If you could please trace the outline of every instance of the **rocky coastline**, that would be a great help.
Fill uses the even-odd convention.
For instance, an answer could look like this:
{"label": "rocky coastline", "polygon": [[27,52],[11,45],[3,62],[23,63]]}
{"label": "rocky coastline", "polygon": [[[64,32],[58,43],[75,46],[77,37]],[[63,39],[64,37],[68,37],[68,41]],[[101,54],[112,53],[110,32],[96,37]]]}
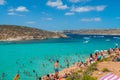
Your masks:
{"label": "rocky coastline", "polygon": [[88,35],[120,35],[120,29],[88,29],[86,30],[64,30],[63,33],[74,34]]}
{"label": "rocky coastline", "polygon": [[67,36],[65,34],[56,32],[52,32],[39,29],[35,28],[27,27],[23,26],[9,25],[0,25],[0,41],[14,41],[29,40],[39,40],[53,38],[66,38]]}

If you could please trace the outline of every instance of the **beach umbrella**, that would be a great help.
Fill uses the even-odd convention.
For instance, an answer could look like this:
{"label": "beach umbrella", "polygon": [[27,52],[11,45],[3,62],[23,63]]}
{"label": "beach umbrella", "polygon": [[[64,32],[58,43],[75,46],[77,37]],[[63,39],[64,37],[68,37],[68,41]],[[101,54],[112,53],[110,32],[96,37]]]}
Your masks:
{"label": "beach umbrella", "polygon": [[120,80],[120,77],[112,73],[108,73],[108,74],[98,80]]}

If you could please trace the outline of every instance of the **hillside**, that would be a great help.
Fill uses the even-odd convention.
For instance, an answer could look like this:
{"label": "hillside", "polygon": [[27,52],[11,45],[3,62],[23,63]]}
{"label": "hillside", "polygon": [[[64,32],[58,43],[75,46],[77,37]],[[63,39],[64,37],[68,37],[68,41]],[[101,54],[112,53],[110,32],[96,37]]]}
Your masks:
{"label": "hillside", "polygon": [[91,29],[89,30],[65,30],[64,33],[78,34],[87,34],[90,35],[88,34],[93,35],[120,35],[120,29],[98,29],[100,30],[95,29]]}
{"label": "hillside", "polygon": [[14,41],[19,40],[25,40],[40,39],[55,38],[62,38],[67,36],[61,33],[51,32],[39,29],[33,28],[22,26],[8,25],[0,25],[0,41],[12,41],[16,40]]}

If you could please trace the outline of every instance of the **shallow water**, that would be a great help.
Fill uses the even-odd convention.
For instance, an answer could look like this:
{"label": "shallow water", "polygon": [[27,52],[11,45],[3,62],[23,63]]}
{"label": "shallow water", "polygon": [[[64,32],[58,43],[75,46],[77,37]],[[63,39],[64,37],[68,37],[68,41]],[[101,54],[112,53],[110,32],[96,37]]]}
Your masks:
{"label": "shallow water", "polygon": [[[66,68],[64,60],[69,60],[70,64],[71,64],[79,60],[80,60],[84,61],[89,55],[89,54],[94,52],[96,50],[100,50],[105,49],[114,48],[116,43],[119,44],[120,44],[120,36],[104,36],[86,35],[73,35],[69,34],[70,37],[66,39],[53,39],[41,40],[27,41],[9,42],[0,42],[0,77],[3,72],[5,73],[5,80],[12,80],[18,71],[20,74],[20,79],[23,80],[35,80],[36,78],[36,74],[34,73],[33,72],[34,69],[38,75],[38,76],[42,76],[47,74],[50,73],[54,72],[53,66],[55,61],[58,60],[60,61],[60,65],[64,68],[65,66]],[[30,72],[30,75],[25,75],[24,73],[25,71]]]}

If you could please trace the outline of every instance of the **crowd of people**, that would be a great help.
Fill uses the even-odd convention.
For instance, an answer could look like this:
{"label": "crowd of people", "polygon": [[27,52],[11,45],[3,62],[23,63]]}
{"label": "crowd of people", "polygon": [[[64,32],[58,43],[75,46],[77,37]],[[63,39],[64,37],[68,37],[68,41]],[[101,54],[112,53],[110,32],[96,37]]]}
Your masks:
{"label": "crowd of people", "polygon": [[111,61],[120,61],[120,48],[116,47],[117,48],[112,48],[114,49],[110,48],[109,50],[104,50],[98,51],[98,50],[93,53],[95,54],[90,54],[89,58],[87,58],[85,62],[79,61],[75,63],[71,66],[69,68],[69,61],[66,61],[66,67],[67,65],[66,71],[63,72],[61,76],[60,73],[62,72],[59,72],[59,61],[56,61],[54,65],[54,67],[55,73],[53,74],[47,74],[47,76],[45,76],[41,79],[44,80],[65,80],[66,78],[74,73],[74,70],[69,69],[72,67],[77,67],[74,69],[79,68],[77,69],[82,68],[83,72],[84,71],[88,68],[88,66],[96,62],[97,61],[99,61],[105,58],[109,58],[110,56]]}

